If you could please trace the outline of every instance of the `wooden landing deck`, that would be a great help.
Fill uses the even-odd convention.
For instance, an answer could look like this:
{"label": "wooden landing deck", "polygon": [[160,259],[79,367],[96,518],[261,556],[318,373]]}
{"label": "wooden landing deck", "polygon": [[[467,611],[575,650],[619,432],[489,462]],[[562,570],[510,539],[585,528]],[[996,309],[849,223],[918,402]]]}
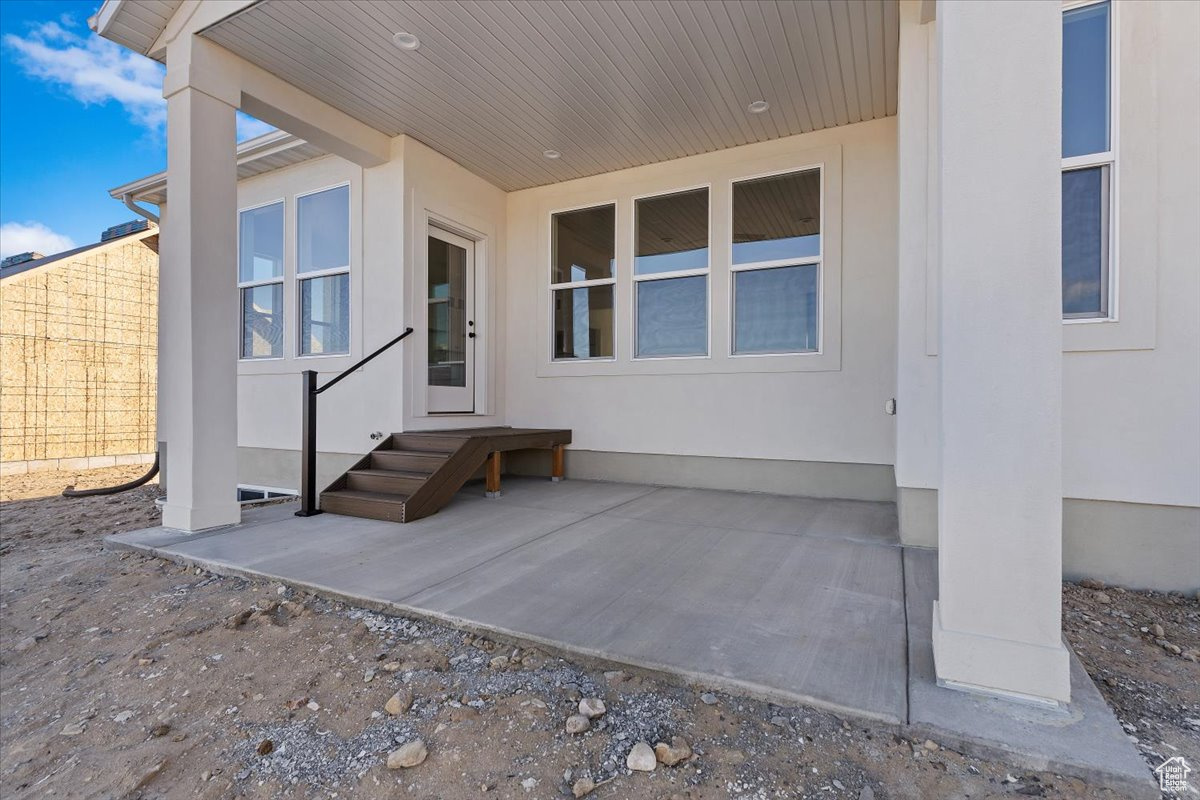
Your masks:
{"label": "wooden landing deck", "polygon": [[493,496],[499,492],[502,452],[532,449],[550,449],[553,454],[552,478],[563,478],[563,448],[572,441],[571,430],[497,427],[393,433],[321,493],[320,506],[323,511],[404,523],[425,517],[439,511],[483,465],[487,464],[487,491]]}

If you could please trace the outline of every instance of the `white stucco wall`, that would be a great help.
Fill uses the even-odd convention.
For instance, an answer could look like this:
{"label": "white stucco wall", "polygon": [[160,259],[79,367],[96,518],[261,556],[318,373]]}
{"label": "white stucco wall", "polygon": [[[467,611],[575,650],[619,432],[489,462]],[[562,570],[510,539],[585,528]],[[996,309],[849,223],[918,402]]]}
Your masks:
{"label": "white stucco wall", "polygon": [[[1200,234],[1194,221],[1200,218],[1200,156],[1195,134],[1200,127],[1200,57],[1195,38],[1200,26],[1200,5],[1185,3],[1118,3],[1114,20],[1116,29],[1117,250],[1115,288],[1119,308],[1116,320],[1063,325],[1063,494],[1068,498],[1186,506],[1200,506],[1200,320],[1195,311],[1200,292]],[[928,157],[937,150],[929,110],[936,107],[937,86],[928,83],[927,63],[933,58],[932,24],[918,25],[914,15],[902,17],[899,137],[900,251],[897,484],[902,487],[936,489],[938,473],[937,346],[936,338],[938,258],[927,208],[939,189],[936,166]]]}
{"label": "white stucco wall", "polygon": [[[896,272],[895,121],[889,118],[513,193],[508,198],[509,242],[507,397],[509,424],[573,428],[575,449],[877,464],[893,463],[893,419],[882,410],[895,385]],[[729,180],[809,165],[818,161],[829,163],[827,178],[840,166],[840,198],[827,193],[823,236],[826,240],[824,345],[822,354],[732,360],[728,355]],[[711,183],[711,355],[706,359],[636,361],[631,358],[632,198]],[[549,228],[551,211],[611,202],[617,201],[617,353],[615,362],[599,365],[549,363]]]}

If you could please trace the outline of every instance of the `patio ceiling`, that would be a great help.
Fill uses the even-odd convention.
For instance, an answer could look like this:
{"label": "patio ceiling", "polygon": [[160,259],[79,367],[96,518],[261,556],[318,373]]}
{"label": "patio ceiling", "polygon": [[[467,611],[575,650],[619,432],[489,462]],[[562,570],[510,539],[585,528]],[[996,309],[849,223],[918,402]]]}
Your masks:
{"label": "patio ceiling", "polygon": [[[759,2],[560,2],[437,0],[325,3],[308,0],[264,0],[203,31],[207,38],[384,133],[412,135],[504,189],[515,190],[891,115],[896,111],[898,12],[895,0],[763,0]],[[419,49],[403,50],[392,39],[402,30],[419,37]],[[746,107],[759,99],[771,104],[766,113],[751,114]],[[544,150],[559,150],[559,159],[544,158]]]}

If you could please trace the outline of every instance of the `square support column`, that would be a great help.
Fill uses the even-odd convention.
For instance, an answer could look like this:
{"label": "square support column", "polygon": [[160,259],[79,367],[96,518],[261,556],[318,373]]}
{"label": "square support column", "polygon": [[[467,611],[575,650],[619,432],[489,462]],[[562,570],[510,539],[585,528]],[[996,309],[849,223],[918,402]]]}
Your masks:
{"label": "square support column", "polygon": [[1061,149],[1061,7],[1038,0],[1003,2],[940,2],[937,7],[940,155],[940,386],[939,599],[934,608],[933,641],[938,680],[943,685],[1053,704],[1070,701],[1069,655],[1061,639],[1061,527],[1062,523],[1061,384],[1062,380],[1060,155]]}
{"label": "square support column", "polygon": [[169,215],[164,219],[160,249],[159,383],[158,388],[159,438],[166,442],[164,526],[191,531],[239,523],[241,510],[236,500],[237,470],[237,410],[238,302],[236,283],[236,130],[233,104],[183,82],[172,82],[170,71],[167,82]]}

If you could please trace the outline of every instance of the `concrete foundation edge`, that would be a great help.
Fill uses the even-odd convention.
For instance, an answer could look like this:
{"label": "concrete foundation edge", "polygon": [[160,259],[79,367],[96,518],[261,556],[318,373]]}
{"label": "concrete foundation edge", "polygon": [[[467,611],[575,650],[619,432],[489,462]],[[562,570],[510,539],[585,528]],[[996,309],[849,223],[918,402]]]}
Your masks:
{"label": "concrete foundation edge", "polygon": [[[1063,502],[1063,571],[1065,579],[1072,580],[1089,577],[1130,588],[1191,593],[1200,589],[1200,578],[1196,558],[1200,550],[1200,507],[1176,506],[1065,498]],[[898,487],[896,491],[901,543],[907,546],[937,547],[937,489]]]}

